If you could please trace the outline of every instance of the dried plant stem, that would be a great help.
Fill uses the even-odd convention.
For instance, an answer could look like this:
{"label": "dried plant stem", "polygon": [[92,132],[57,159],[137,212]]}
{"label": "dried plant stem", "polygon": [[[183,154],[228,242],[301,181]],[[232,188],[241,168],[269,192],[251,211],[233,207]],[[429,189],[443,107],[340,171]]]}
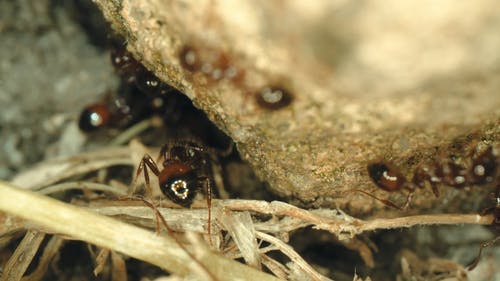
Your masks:
{"label": "dried plant stem", "polygon": [[[108,248],[138,259],[145,261],[181,276],[187,276],[193,272],[189,267],[192,258],[171,237],[161,237],[151,232],[119,221],[108,217],[102,216],[56,200],[16,188],[5,182],[0,182],[0,210],[33,222],[51,231],[85,241],[98,246]],[[218,280],[278,280],[277,278],[239,263],[222,257],[209,251],[205,251],[201,254],[197,253],[200,262],[205,265]]]}
{"label": "dried plant stem", "polygon": [[23,239],[13,254],[9,259],[5,266],[4,271],[2,275],[1,281],[17,281],[21,279],[32,260],[39,248],[45,236],[45,234],[35,230],[31,230],[26,233]]}
{"label": "dried plant stem", "polygon": [[[289,225],[292,224],[298,227],[303,227],[311,225],[318,229],[326,230],[337,235],[339,239],[350,238],[367,231],[382,229],[407,228],[418,225],[433,225],[440,224],[444,225],[459,224],[475,224],[488,225],[492,223],[493,219],[492,215],[481,216],[477,214],[439,214],[411,216],[383,219],[377,219],[365,221],[351,217],[341,212],[323,209],[307,211],[283,202],[274,201],[272,202],[248,200],[224,200],[217,203],[224,207],[231,210],[250,211],[254,211],[259,213],[291,217],[298,221],[293,222],[289,221],[283,222]],[[280,229],[284,229],[276,226],[276,222],[273,222],[273,227]],[[281,226],[286,229],[288,226]]]}
{"label": "dried plant stem", "polygon": [[44,248],[43,253],[37,266],[37,267],[30,275],[23,277],[22,281],[35,281],[42,280],[50,264],[53,259],[59,252],[65,241],[64,239],[58,236],[52,236]]}
{"label": "dried plant stem", "polygon": [[[269,233],[287,232],[308,226],[312,226],[318,229],[327,230],[334,234],[340,239],[348,239],[364,232],[382,229],[407,228],[418,225],[438,225],[475,224],[490,225],[494,218],[490,215],[481,216],[477,214],[441,214],[421,215],[392,218],[385,218],[370,220],[362,220],[351,217],[339,211],[323,209],[308,211],[283,202],[275,201],[271,202],[252,200],[231,199],[233,200],[214,200],[214,205],[226,210],[239,211],[249,211],[283,217],[282,219],[263,222],[254,222],[255,229]],[[195,231],[203,231],[203,226],[206,222],[206,211],[197,209],[173,209],[160,207],[159,210],[174,230]],[[100,214],[109,215],[125,215],[131,217],[147,219],[151,220],[153,216],[151,212],[147,207],[139,206],[132,201],[125,201],[119,206],[113,206],[105,202],[100,202],[105,205],[89,207]]]}
{"label": "dried plant stem", "polygon": [[149,119],[143,120],[135,124],[131,127],[127,129],[120,134],[114,139],[110,142],[110,145],[113,146],[121,145],[125,144],[133,138],[140,134],[142,132],[149,128],[160,125],[162,121],[157,118],[158,117],[154,117]]}
{"label": "dried plant stem", "polygon": [[368,221],[363,221],[361,225],[358,226],[360,232],[358,233],[380,229],[407,228],[418,225],[445,225],[468,224],[477,224],[488,225],[492,223],[493,219],[492,215],[481,216],[478,214],[434,214],[430,215],[420,215],[403,217],[388,219],[376,219]]}
{"label": "dried plant stem", "polygon": [[24,189],[37,189],[60,181],[73,176],[83,174],[111,166],[122,165],[132,166],[134,163],[131,158],[129,147],[107,147],[103,149],[84,153],[64,158],[51,160],[40,163],[30,170],[23,172],[14,177],[12,181],[14,185],[19,186]]}
{"label": "dried plant stem", "polygon": [[265,233],[257,231],[255,234],[257,238],[261,239],[277,246],[281,252],[282,252],[287,256],[300,268],[309,276],[311,280],[319,281],[326,280],[332,280],[325,277],[320,274],[315,270],[290,246],[279,239],[275,237]]}
{"label": "dried plant stem", "polygon": [[38,190],[39,194],[47,195],[52,193],[64,191],[72,189],[87,189],[91,190],[100,191],[110,192],[122,196],[127,195],[128,191],[120,188],[109,185],[91,182],[81,181],[75,181],[73,182],[66,182],[59,184],[54,185]]}

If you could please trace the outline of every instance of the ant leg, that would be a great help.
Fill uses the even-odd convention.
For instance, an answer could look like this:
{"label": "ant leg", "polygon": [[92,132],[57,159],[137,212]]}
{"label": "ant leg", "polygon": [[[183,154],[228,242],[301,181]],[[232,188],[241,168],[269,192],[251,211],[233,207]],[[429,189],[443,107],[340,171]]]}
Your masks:
{"label": "ant leg", "polygon": [[410,191],[408,194],[406,201],[402,207],[401,206],[401,210],[406,210],[409,206],[411,202],[411,200],[414,194],[414,192]]}
{"label": "ant leg", "polygon": [[382,203],[387,206],[400,210],[404,210],[407,206],[411,200],[411,196],[410,196],[412,193],[409,194],[405,203],[405,205],[403,205],[403,207],[398,206],[393,202],[387,199],[382,199],[377,197],[372,194],[362,190],[356,189],[352,190],[344,191],[346,192],[359,192],[364,194]]}
{"label": "ant leg", "polygon": [[[160,216],[163,216],[159,212],[156,206],[153,205],[153,204],[141,197],[140,198],[146,206],[150,208],[154,211],[155,217],[155,226],[156,234],[159,235],[160,233]],[[168,226],[165,227],[168,229]]]}
{"label": "ant leg", "polygon": [[478,264],[480,260],[480,259],[483,249],[488,247],[496,243],[496,242],[500,240],[500,236],[498,236],[492,240],[484,242],[480,245],[480,248],[477,256],[473,261],[467,268],[468,271],[472,271]]}
{"label": "ant leg", "polygon": [[135,190],[136,182],[140,174],[143,173],[145,182],[148,190],[148,192],[152,194],[148,169],[152,172],[157,176],[159,176],[160,172],[158,166],[149,154],[145,154],[142,159],[137,169],[134,181],[134,192]]}
{"label": "ant leg", "polygon": [[[212,194],[213,196],[212,190],[212,186],[211,181],[208,177],[204,177],[201,179],[204,183],[204,187],[206,196],[208,213],[207,224],[207,232],[209,236],[210,237],[211,237],[211,210]],[[211,242],[212,244],[211,240],[210,238],[210,244]]]}
{"label": "ant leg", "polygon": [[163,145],[158,156],[157,161],[158,163],[163,156],[164,161],[166,158],[167,160],[167,152],[170,147],[170,143],[167,143]]}
{"label": "ant leg", "polygon": [[437,186],[437,185],[431,183],[431,185],[430,185],[433,192],[436,198],[439,198],[440,194],[439,190]]}
{"label": "ant leg", "polygon": [[206,280],[217,280],[215,276],[208,269],[203,263],[201,263],[199,259],[190,252],[176,236],[173,229],[169,227],[163,215],[159,212],[158,208],[146,200],[142,198],[141,198],[145,205],[150,208],[155,212],[155,216],[157,220],[156,223],[158,228],[157,233],[159,233],[159,223],[158,219],[160,220],[163,225],[166,229],[169,235],[180,248],[188,255],[192,258],[192,259],[206,275],[209,279]]}

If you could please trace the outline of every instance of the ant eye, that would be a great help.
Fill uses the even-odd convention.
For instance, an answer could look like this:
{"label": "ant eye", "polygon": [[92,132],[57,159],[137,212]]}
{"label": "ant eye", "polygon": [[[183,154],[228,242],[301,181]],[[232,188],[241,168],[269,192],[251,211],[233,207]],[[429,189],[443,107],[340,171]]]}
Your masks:
{"label": "ant eye", "polygon": [[263,108],[271,110],[277,110],[285,107],[291,104],[293,97],[290,92],[280,87],[265,87],[257,93],[256,98],[257,104]]}

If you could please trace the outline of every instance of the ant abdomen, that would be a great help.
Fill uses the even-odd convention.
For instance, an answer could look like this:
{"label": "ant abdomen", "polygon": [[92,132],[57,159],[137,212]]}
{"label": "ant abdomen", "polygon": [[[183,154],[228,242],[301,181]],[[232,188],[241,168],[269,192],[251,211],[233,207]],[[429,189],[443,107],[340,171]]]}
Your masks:
{"label": "ant abdomen", "polygon": [[289,91],[282,87],[278,86],[266,86],[256,93],[256,101],[258,105],[262,108],[270,110],[277,110],[289,106],[293,100],[293,96]]}
{"label": "ant abdomen", "polygon": [[402,188],[407,185],[406,179],[402,173],[396,168],[391,164],[379,162],[377,163],[373,163],[368,166],[368,172],[370,176],[373,181],[378,187],[382,189],[390,192],[398,190]]}
{"label": "ant abdomen", "polygon": [[111,114],[109,107],[104,103],[97,103],[88,106],[82,111],[80,115],[78,124],[80,129],[85,132],[89,132],[97,130],[106,126],[110,123],[111,118]]}

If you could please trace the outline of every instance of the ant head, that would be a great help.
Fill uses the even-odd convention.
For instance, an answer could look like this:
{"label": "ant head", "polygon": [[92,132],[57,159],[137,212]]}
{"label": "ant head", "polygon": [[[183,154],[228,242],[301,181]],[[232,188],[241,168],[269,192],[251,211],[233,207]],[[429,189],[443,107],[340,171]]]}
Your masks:
{"label": "ant head", "polygon": [[89,106],[84,109],[80,115],[79,122],[79,127],[82,131],[87,132],[94,131],[105,126],[109,124],[110,120],[110,116],[111,114],[109,109],[106,105],[101,103],[97,103]]}
{"label": "ant head", "polygon": [[171,161],[164,167],[159,176],[159,183],[161,191],[170,199],[174,202],[187,208],[191,205],[197,190],[197,176],[195,170],[191,166],[179,161]]}

